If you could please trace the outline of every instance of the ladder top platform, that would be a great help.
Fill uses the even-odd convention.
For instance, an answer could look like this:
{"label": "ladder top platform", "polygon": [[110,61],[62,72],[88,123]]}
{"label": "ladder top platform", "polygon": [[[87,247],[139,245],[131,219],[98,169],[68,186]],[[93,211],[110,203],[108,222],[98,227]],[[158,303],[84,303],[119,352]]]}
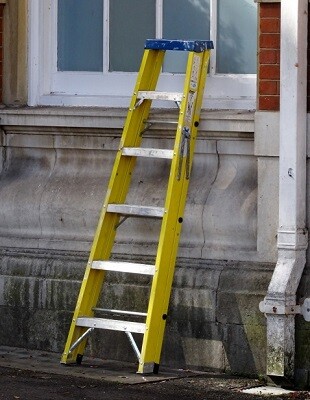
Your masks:
{"label": "ladder top platform", "polygon": [[147,39],[145,43],[145,49],[156,50],[173,50],[188,51],[192,51],[200,53],[206,50],[214,48],[213,41],[207,40],[179,40],[157,39]]}

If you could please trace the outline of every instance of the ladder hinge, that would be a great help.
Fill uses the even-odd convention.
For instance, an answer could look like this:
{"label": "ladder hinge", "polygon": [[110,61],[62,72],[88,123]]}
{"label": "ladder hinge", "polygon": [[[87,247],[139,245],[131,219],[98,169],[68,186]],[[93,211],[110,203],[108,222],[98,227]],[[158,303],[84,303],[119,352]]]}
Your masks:
{"label": "ladder hinge", "polygon": [[187,127],[183,127],[182,133],[182,137],[180,146],[179,155],[180,156],[178,169],[177,180],[181,180],[182,168],[184,155],[186,152],[186,178],[188,181],[190,174],[190,140],[191,136],[190,129]]}

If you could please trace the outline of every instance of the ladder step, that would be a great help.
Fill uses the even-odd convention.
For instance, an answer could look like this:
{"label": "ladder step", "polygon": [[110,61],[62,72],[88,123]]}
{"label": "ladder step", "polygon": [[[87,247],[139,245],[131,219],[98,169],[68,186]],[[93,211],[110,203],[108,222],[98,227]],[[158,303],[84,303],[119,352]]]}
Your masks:
{"label": "ladder step", "polygon": [[114,320],[101,318],[81,317],[77,318],[76,325],[80,327],[84,327],[100,329],[104,329],[118,331],[128,331],[134,333],[145,333],[146,327],[145,323],[134,322],[130,321]]}
{"label": "ladder step", "polygon": [[142,264],[136,263],[125,262],[111,261],[93,261],[92,263],[92,267],[93,269],[109,271],[121,272],[138,274],[151,275],[153,276],[155,272],[155,266],[153,265]]}
{"label": "ladder step", "polygon": [[122,149],[122,154],[126,156],[130,156],[145,157],[153,158],[172,159],[173,157],[173,150],[158,149],[148,148],[140,148],[126,147]]}
{"label": "ladder step", "polygon": [[164,208],[160,207],[142,206],[133,205],[119,204],[109,204],[107,207],[107,211],[112,213],[116,213],[127,216],[139,217],[158,218],[162,218],[164,214]]}
{"label": "ladder step", "polygon": [[143,100],[147,99],[152,100],[159,100],[168,101],[181,102],[183,98],[183,93],[177,92],[169,92],[149,91],[139,91],[137,97],[137,99]]}
{"label": "ladder step", "polygon": [[153,125],[154,124],[170,124],[177,125],[178,123],[178,121],[176,120],[169,120],[161,119],[163,120],[153,119],[155,120],[151,119],[148,119],[143,122]]}
{"label": "ladder step", "polygon": [[92,310],[94,311],[106,313],[112,314],[117,315],[115,314],[121,315],[125,315],[139,317],[146,317],[147,315],[147,313],[137,312],[133,311],[117,310],[111,309],[107,309],[95,307]]}

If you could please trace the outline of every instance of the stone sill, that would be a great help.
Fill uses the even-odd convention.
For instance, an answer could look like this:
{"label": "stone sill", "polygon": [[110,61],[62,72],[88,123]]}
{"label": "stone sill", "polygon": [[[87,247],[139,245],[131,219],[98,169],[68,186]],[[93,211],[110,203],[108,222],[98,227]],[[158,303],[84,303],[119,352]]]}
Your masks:
{"label": "stone sill", "polygon": [[[259,3],[279,3],[282,1],[280,0],[254,0],[254,2]],[[309,1],[310,3],[310,0]]]}
{"label": "stone sill", "polygon": [[[10,126],[28,127],[61,128],[70,128],[98,130],[98,129],[121,130],[123,127],[127,111],[127,109],[115,108],[100,108],[50,107],[35,107],[13,108],[6,107],[0,110],[0,123],[4,130],[9,129]],[[254,111],[236,110],[202,110],[200,121],[200,132],[205,133],[216,132],[219,134],[235,134],[239,137],[243,135],[253,137],[254,133]],[[151,113],[151,118],[156,118],[160,114],[161,121],[175,119],[177,115],[177,111],[164,109],[165,110],[156,110]],[[172,130],[170,126],[163,124],[164,130]]]}
{"label": "stone sill", "polygon": [[279,3],[282,1],[280,0],[253,0],[257,3]]}

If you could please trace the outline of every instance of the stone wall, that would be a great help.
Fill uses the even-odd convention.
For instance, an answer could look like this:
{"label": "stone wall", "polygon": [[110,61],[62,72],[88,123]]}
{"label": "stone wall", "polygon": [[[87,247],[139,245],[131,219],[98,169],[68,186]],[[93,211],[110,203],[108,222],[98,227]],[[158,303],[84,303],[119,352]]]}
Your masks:
{"label": "stone wall", "polygon": [[[62,352],[96,224],[119,140],[125,112],[120,110],[25,108],[2,111],[2,160],[0,178],[0,245],[1,329],[0,340],[2,344]],[[265,368],[265,319],[258,309],[259,302],[263,299],[271,276],[275,255],[265,251],[275,243],[276,213],[270,216],[261,215],[260,220],[269,218],[268,230],[262,235],[272,240],[259,239],[260,226],[258,214],[264,214],[257,204],[257,161],[254,155],[254,114],[247,112],[216,112],[203,113],[190,186],[163,350],[163,363],[172,366],[221,370],[243,373],[263,373]],[[157,223],[140,220],[129,220],[121,226],[113,252],[115,258],[151,261],[155,254],[158,230]],[[110,274],[101,302],[105,307],[122,308],[144,310],[148,291],[148,279]],[[138,164],[129,196],[134,203],[138,199],[156,205],[163,201],[167,162],[163,161],[150,164]],[[94,355],[118,359],[135,360],[133,352],[123,335],[98,332],[90,341],[87,351]],[[161,147],[171,145],[173,133],[168,125],[160,129],[153,129],[146,134],[146,146]],[[170,113],[166,112],[161,117],[171,119]]]}

